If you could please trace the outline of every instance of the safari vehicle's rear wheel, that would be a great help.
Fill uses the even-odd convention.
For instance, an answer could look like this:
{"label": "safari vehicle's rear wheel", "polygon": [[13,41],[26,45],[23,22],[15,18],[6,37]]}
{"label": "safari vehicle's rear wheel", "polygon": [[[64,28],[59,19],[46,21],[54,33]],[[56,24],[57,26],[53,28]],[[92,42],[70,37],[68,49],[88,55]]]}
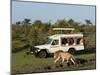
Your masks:
{"label": "safari vehicle's rear wheel", "polygon": [[75,54],[76,51],[75,48],[71,48],[67,51],[70,52],[68,53]]}
{"label": "safari vehicle's rear wheel", "polygon": [[47,52],[44,50],[43,50],[39,52],[38,55],[40,58],[46,58],[47,56]]}

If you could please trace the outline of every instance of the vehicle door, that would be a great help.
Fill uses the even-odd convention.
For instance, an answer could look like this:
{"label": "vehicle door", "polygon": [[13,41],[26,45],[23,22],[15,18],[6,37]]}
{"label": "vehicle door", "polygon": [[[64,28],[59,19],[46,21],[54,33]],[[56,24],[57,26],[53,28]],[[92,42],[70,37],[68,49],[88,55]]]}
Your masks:
{"label": "vehicle door", "polygon": [[53,53],[56,51],[58,51],[59,47],[59,39],[54,39],[51,44],[50,48],[50,52]]}

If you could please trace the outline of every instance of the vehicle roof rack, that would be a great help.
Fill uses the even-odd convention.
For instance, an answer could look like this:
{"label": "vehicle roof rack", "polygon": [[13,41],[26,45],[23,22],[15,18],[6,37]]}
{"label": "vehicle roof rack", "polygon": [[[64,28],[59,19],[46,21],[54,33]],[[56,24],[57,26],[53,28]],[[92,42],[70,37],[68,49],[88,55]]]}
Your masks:
{"label": "vehicle roof rack", "polygon": [[61,30],[62,31],[66,30],[69,31],[67,30],[72,31],[76,29],[72,28],[53,28],[53,30]]}
{"label": "vehicle roof rack", "polygon": [[63,32],[67,32],[64,34],[72,34],[75,29],[73,28],[53,28],[54,32],[55,30],[57,35],[58,34],[60,30],[60,34],[63,34]]}

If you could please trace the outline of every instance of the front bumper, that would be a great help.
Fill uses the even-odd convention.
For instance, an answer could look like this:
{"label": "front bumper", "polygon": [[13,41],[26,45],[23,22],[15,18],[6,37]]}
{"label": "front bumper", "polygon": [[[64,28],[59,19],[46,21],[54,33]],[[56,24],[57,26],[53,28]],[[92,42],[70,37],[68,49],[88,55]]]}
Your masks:
{"label": "front bumper", "polygon": [[39,52],[40,51],[39,48],[34,47],[33,46],[30,50],[31,53],[35,55],[37,55]]}

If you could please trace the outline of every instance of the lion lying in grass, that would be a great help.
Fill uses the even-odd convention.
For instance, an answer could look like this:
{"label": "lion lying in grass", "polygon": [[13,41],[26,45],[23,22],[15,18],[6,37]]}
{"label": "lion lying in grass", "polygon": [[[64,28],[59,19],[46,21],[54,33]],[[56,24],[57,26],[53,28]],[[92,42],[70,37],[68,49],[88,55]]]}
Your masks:
{"label": "lion lying in grass", "polygon": [[76,64],[78,63],[75,62],[76,60],[73,55],[67,52],[65,52],[61,50],[57,51],[54,53],[54,59],[55,59],[54,63],[56,63],[61,60],[61,63],[65,62],[66,60],[67,62],[68,63],[73,62],[71,63]]}

